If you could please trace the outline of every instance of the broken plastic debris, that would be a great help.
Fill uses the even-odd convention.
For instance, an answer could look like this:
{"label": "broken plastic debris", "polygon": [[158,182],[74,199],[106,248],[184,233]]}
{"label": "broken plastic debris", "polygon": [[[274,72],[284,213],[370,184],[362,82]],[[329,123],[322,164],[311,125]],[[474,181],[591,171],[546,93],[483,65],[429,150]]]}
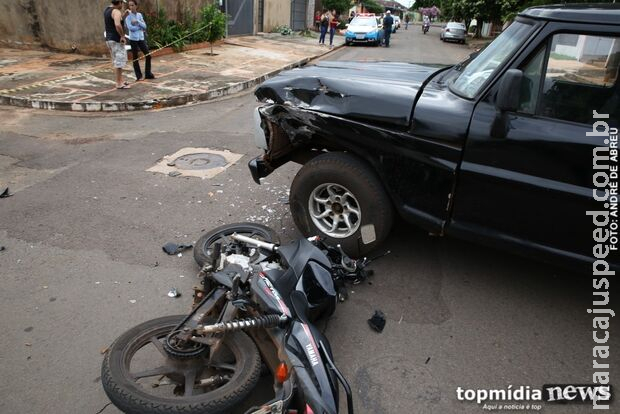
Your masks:
{"label": "broken plastic debris", "polygon": [[181,176],[181,172],[177,171],[172,171],[167,174],[171,177]]}
{"label": "broken plastic debris", "polygon": [[369,326],[373,329],[378,332],[382,332],[385,326],[386,322],[385,316],[383,312],[379,310],[375,310],[374,314],[368,321]]}
{"label": "broken plastic debris", "polygon": [[180,294],[176,288],[171,288],[167,295],[171,298],[175,298],[180,296]]}
{"label": "broken plastic debris", "polygon": [[134,299],[128,301],[131,302],[129,303],[135,304],[137,301]]}
{"label": "broken plastic debris", "polygon": [[169,255],[174,255],[182,251],[193,247],[193,245],[191,244],[178,244],[170,242],[169,242],[162,246],[163,251],[167,253]]}
{"label": "broken plastic debris", "polygon": [[5,246],[0,246],[0,251],[2,251],[6,250]]}
{"label": "broken plastic debris", "polygon": [[166,165],[172,167],[176,165],[176,161],[170,161],[169,163],[168,161]]}
{"label": "broken plastic debris", "polygon": [[9,193],[9,188],[7,187],[0,187],[0,198],[5,198],[14,195]]}

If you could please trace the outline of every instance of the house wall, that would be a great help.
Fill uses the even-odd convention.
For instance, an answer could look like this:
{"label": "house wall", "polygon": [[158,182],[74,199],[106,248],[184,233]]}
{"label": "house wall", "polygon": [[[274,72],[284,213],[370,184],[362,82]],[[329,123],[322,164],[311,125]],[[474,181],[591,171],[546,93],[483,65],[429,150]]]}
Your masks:
{"label": "house wall", "polygon": [[[106,54],[107,50],[103,37],[104,28],[103,21],[103,12],[110,0],[15,0],[0,2],[0,46],[6,47],[27,48],[46,47],[63,51],[74,51],[85,54]],[[181,19],[186,9],[197,11],[203,6],[212,2],[212,0],[139,0],[139,9],[143,14],[156,11],[158,6],[166,10],[168,17],[176,20]]]}
{"label": "house wall", "polygon": [[291,20],[291,1],[271,0],[265,0],[264,5],[264,22],[263,30],[270,33],[272,29],[278,26],[283,25],[290,26]]}

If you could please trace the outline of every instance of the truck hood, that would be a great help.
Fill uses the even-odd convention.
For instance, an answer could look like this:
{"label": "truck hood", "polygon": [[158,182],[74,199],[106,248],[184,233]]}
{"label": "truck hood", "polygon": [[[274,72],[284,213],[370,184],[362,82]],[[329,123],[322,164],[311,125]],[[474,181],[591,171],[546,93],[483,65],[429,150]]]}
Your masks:
{"label": "truck hood", "polygon": [[299,69],[285,71],[265,82],[256,89],[255,94],[260,101],[269,101],[280,104],[295,106],[305,109],[373,123],[388,124],[399,127],[406,127],[410,124],[413,106],[417,93],[425,81],[444,66],[438,65],[422,65],[406,63],[380,62],[351,62],[329,61]]}

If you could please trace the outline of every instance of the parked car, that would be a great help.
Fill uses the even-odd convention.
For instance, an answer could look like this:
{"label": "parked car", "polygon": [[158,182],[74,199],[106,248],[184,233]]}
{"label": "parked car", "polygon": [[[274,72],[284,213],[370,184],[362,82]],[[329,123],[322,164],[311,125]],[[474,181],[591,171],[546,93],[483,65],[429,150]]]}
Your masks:
{"label": "parked car", "polygon": [[381,43],[382,37],[382,30],[379,26],[377,18],[374,14],[364,13],[359,13],[348,25],[345,34],[345,44],[349,45],[353,43],[358,43],[371,44],[377,46]]}
{"label": "parked car", "polygon": [[401,25],[400,17],[395,15],[393,17],[394,20],[393,29],[394,34],[397,30],[398,29],[400,29]]}
{"label": "parked car", "polygon": [[[611,146],[609,137],[592,134],[595,113],[612,128],[620,126],[620,5],[573,5],[536,7],[525,10],[491,44],[462,63],[451,67],[388,62],[321,62],[316,65],[284,72],[260,85],[254,94],[265,104],[256,110],[256,142],[265,152],[248,164],[256,183],[290,160],[304,164],[292,182],[289,201],[293,219],[304,236],[317,234],[357,257],[367,253],[388,236],[395,213],[432,233],[458,237],[533,257],[593,271],[593,220],[586,212],[605,210],[611,204],[593,200],[593,150]],[[607,256],[613,269],[620,269],[617,251]],[[596,150],[594,164],[605,164],[604,152]],[[370,82],[382,84],[381,93],[368,86]]]}
{"label": "parked car", "polygon": [[466,41],[467,32],[466,28],[464,24],[459,22],[448,22],[442,29],[440,35],[440,39],[443,41],[456,41],[464,44]]}

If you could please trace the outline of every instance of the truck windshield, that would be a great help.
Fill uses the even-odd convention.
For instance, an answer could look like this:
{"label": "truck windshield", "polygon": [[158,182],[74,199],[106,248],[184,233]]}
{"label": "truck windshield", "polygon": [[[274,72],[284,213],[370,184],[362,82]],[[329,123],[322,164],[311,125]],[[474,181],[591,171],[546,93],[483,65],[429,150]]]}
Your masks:
{"label": "truck windshield", "polygon": [[490,44],[473,59],[456,66],[457,73],[450,85],[451,89],[457,94],[467,98],[473,98],[484,85],[491,75],[509,59],[523,43],[530,34],[533,28],[531,25],[515,21]]}

